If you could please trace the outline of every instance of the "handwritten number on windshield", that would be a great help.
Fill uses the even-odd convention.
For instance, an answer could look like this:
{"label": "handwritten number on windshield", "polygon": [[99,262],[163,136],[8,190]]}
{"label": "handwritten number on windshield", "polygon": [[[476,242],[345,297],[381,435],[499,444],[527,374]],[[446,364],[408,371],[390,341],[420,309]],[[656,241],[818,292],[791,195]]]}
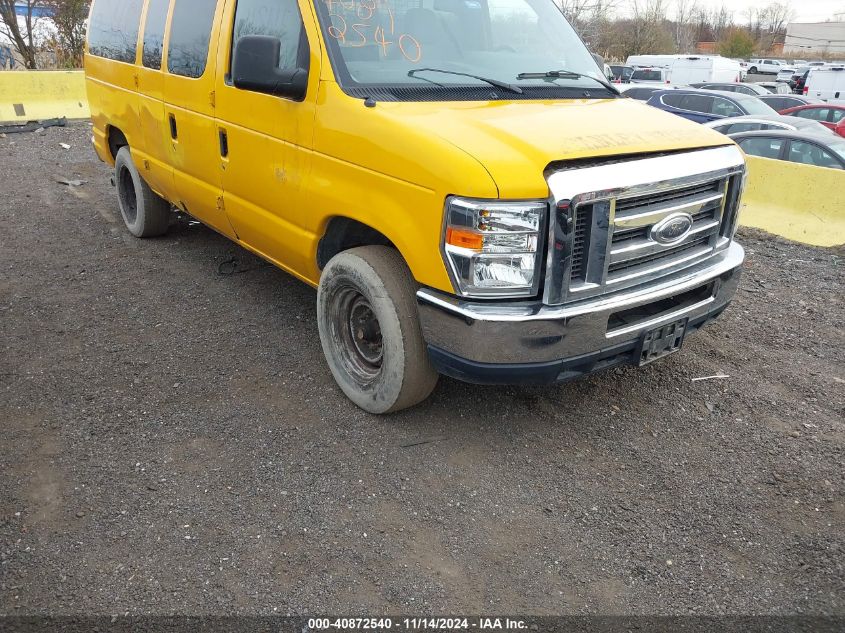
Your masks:
{"label": "handwritten number on windshield", "polygon": [[[323,0],[329,12],[329,18],[331,22],[327,29],[329,35],[343,44],[353,48],[364,47],[368,42],[367,30],[373,29],[373,43],[377,44],[381,49],[382,56],[386,58],[391,45],[396,44],[404,58],[413,63],[419,62],[422,57],[422,47],[419,41],[408,33],[401,33],[396,40],[388,38],[396,35],[394,14],[388,0]],[[369,23],[376,15],[376,11],[380,6],[385,10],[389,19],[389,31],[383,26]],[[367,23],[356,23],[350,26],[356,37],[347,41],[349,30],[347,23],[347,17],[341,13],[353,13],[357,19]]]}

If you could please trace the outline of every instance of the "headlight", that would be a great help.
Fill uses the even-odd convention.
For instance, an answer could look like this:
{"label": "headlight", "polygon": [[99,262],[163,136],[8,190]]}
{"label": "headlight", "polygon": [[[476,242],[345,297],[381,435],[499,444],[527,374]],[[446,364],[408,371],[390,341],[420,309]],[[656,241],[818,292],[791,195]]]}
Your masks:
{"label": "headlight", "polygon": [[543,259],[539,251],[548,205],[543,201],[499,201],[475,200],[452,197],[447,199],[444,244],[446,262],[458,292],[465,297],[522,297],[536,294],[539,286],[539,268]]}

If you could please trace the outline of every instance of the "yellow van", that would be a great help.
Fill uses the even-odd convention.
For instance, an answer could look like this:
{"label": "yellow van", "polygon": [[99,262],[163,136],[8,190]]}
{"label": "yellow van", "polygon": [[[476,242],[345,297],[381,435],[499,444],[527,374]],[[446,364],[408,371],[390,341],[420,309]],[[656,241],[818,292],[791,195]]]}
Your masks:
{"label": "yellow van", "polygon": [[618,364],[642,365],[679,349],[685,336],[725,309],[735,291],[745,251],[733,241],[745,171],[743,156],[729,138],[619,95],[552,0],[93,0],[85,64],[97,155],[114,166],[119,208],[129,231],[138,238],[165,234],[175,207],[316,288],[321,344],[332,373],[347,397],[367,411],[382,414],[418,404],[432,392],[440,373],[475,383],[555,383]]}

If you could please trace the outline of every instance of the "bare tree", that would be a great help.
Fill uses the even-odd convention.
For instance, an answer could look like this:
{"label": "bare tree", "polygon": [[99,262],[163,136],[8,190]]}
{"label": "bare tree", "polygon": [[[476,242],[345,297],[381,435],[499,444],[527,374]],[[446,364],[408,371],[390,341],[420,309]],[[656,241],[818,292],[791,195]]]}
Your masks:
{"label": "bare tree", "polygon": [[675,4],[674,23],[674,37],[677,50],[681,53],[693,52],[697,41],[697,28],[695,22],[695,17],[698,11],[697,0],[676,0]]}
{"label": "bare tree", "polygon": [[59,64],[70,67],[79,67],[82,63],[85,35],[85,22],[87,18],[90,4],[90,0],[43,0],[45,6],[51,10],[51,18],[56,27],[59,52]]}
{"label": "bare tree", "polygon": [[[37,19],[37,10],[41,8],[44,0],[0,0],[0,34],[9,39],[24,61],[26,68],[31,69],[36,69],[36,54],[34,29]],[[17,14],[16,3],[23,9],[21,17]]]}

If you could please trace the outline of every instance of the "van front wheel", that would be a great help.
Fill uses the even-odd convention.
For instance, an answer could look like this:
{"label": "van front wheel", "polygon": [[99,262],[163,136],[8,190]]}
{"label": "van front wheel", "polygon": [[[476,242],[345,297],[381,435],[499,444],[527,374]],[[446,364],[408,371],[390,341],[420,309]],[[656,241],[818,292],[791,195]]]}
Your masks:
{"label": "van front wheel", "polygon": [[120,212],[126,226],[132,235],[139,238],[153,237],[161,235],[167,232],[171,218],[169,203],[153,192],[140,175],[133,162],[129,147],[125,146],[118,151],[115,161],[115,185],[117,189]]}
{"label": "van front wheel", "polygon": [[347,397],[364,410],[376,414],[390,413],[416,405],[426,399],[436,386],[438,375],[430,364],[419,324],[413,279],[402,257],[395,249],[383,246],[365,246],[344,251],[330,260],[323,271],[318,291],[317,306],[318,326],[322,347],[330,369],[336,381]]}

